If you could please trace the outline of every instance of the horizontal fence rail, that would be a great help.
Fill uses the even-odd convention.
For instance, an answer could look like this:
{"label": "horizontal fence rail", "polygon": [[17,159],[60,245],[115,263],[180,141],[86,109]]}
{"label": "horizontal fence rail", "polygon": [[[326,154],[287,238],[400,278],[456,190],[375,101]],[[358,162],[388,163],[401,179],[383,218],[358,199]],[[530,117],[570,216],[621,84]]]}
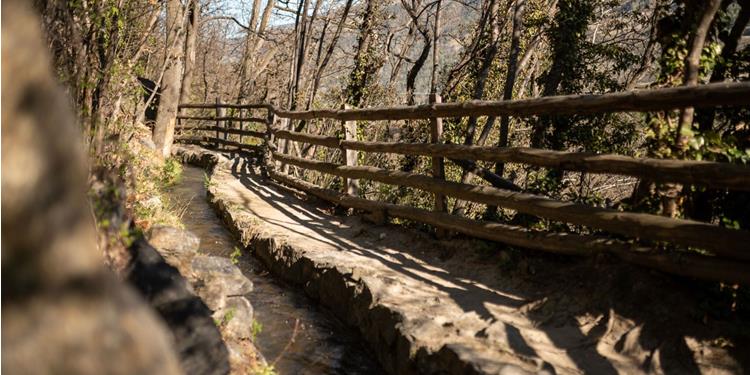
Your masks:
{"label": "horizontal fence rail", "polygon": [[509,191],[492,187],[467,184],[442,180],[418,174],[363,166],[354,167],[304,159],[273,152],[275,160],[299,167],[347,178],[372,180],[388,184],[406,186],[480,203],[499,206],[558,221],[588,226],[614,233],[658,241],[667,241],[707,249],[724,256],[749,260],[750,231],[738,231],[700,222],[668,218],[656,215],[625,212],[554,200],[546,197]]}
{"label": "horizontal fence rail", "polygon": [[750,82],[737,82],[733,83],[713,83],[696,86],[685,86],[594,95],[576,95],[554,96],[531,99],[506,101],[484,101],[478,100],[462,102],[360,109],[292,111],[280,109],[268,104],[182,104],[179,108],[214,108],[218,107],[241,109],[265,108],[274,112],[277,116],[294,120],[333,119],[345,121],[356,120],[370,121],[420,119],[477,116],[522,116],[627,112],[644,112],[666,110],[688,107],[709,107],[747,105],[750,100]]}
{"label": "horizontal fence rail", "polygon": [[269,104],[256,103],[254,104],[240,104],[224,103],[218,102],[216,103],[183,103],[179,105],[179,108],[184,109],[213,109],[217,108],[240,109],[270,109],[274,107]]}
{"label": "horizontal fence rail", "polygon": [[236,147],[243,150],[249,151],[264,152],[264,147],[257,145],[251,145],[229,140],[219,138],[209,137],[203,137],[194,136],[190,137],[180,137],[176,138],[177,141],[183,143],[195,144],[214,143],[222,144],[223,145]]}
{"label": "horizontal fence rail", "polygon": [[[606,252],[628,262],[690,277],[750,284],[750,231],[732,229],[713,224],[650,214],[621,211],[554,199],[524,192],[500,176],[492,175],[502,183],[491,182],[494,186],[476,185],[445,180],[442,160],[447,159],[476,174],[493,175],[475,162],[515,163],[569,171],[638,177],[655,182],[665,182],[750,192],[750,166],[720,162],[641,158],[621,155],[558,151],[518,147],[484,147],[441,143],[442,117],[519,116],[661,111],[689,107],[715,107],[750,106],[750,82],[712,84],[596,95],[573,95],[509,101],[474,101],[458,103],[440,103],[436,96],[426,105],[357,109],[286,111],[267,104],[194,103],[180,105],[180,109],[215,109],[216,117],[179,115],[179,121],[215,121],[215,126],[178,126],[182,134],[194,131],[216,132],[216,136],[180,136],[178,142],[231,146],[261,155],[263,171],[272,180],[341,206],[367,212],[370,219],[380,223],[391,217],[416,221],[445,230],[522,247],[569,255],[589,255]],[[505,208],[550,220],[602,231],[595,234],[543,231],[509,224],[470,219],[446,213],[445,196],[461,200]],[[372,142],[357,139],[357,121],[408,120],[430,119],[431,143]],[[359,179],[423,190],[434,195],[434,209],[429,210],[360,198]],[[358,165],[358,152],[387,153],[432,158],[432,176]],[[333,119],[341,121],[340,137],[294,132],[293,120]],[[342,177],[342,192],[320,187],[296,177],[301,169]],[[319,161],[303,155],[313,145],[341,150],[342,164]],[[662,243],[670,243],[702,252],[655,250]],[[267,118],[242,116],[243,111],[266,110]],[[242,135],[264,140],[261,145],[249,145],[242,142]],[[243,123],[263,124],[262,131],[242,129]],[[224,109],[239,109],[238,117],[225,116]],[[229,134],[239,136],[238,141],[226,139]],[[284,118],[283,129],[275,124]]]}
{"label": "horizontal fence rail", "polygon": [[621,155],[555,151],[549,150],[517,147],[513,148],[485,147],[448,144],[427,144],[353,141],[341,140],[335,137],[319,136],[287,131],[278,131],[274,134],[279,138],[329,147],[360,151],[423,156],[437,156],[452,159],[465,159],[498,162],[523,163],[542,167],[593,173],[617,174],[639,177],[646,177],[657,182],[677,182],[689,184],[699,184],[711,187],[750,191],[750,167],[746,166],[719,162],[642,158],[635,158]]}
{"label": "horizontal fence rail", "polygon": [[395,120],[479,116],[520,116],[605,113],[635,111],[640,112],[674,109],[686,107],[708,107],[738,105],[747,105],[750,95],[750,82],[745,83],[719,83],[690,87],[681,87],[596,95],[578,95],[554,96],[534,99],[505,101],[470,101],[466,102],[364,109],[296,111],[274,110],[278,116],[298,120],[325,118],[347,121],[352,120]]}
{"label": "horizontal fence rail", "polygon": [[183,120],[197,120],[220,121],[232,121],[243,122],[266,123],[266,118],[244,117],[232,117],[226,116],[222,117],[200,116],[190,116],[178,115],[176,119]]}
{"label": "horizontal fence rail", "polygon": [[349,208],[365,211],[381,211],[380,216],[388,216],[417,221],[440,228],[454,231],[479,238],[505,243],[510,245],[535,249],[558,254],[584,256],[589,256],[599,253],[611,253],[626,261],[643,266],[679,275],[711,280],[721,280],[750,284],[750,273],[746,264],[714,257],[709,257],[691,254],[664,254],[654,253],[650,247],[640,246],[602,236],[590,236],[567,233],[535,231],[516,226],[469,219],[449,214],[393,204],[372,201],[323,188],[288,175],[272,171],[270,177],[283,184],[300,190],[324,200]]}
{"label": "horizontal fence rail", "polygon": [[250,137],[261,138],[261,139],[265,137],[265,132],[262,132],[246,130],[230,128],[225,128],[214,126],[200,126],[194,127],[184,126],[180,126],[175,128],[175,130],[183,131],[208,131],[225,133],[232,134],[249,136]]}

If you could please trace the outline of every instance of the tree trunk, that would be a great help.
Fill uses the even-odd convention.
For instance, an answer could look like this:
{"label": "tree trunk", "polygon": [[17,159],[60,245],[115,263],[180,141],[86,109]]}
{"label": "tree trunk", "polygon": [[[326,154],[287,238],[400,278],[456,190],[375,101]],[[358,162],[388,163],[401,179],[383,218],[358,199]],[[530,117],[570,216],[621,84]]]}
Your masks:
{"label": "tree trunk", "polygon": [[[689,50],[684,62],[685,66],[684,81],[684,86],[694,86],[698,84],[700,69],[700,59],[705,42],[707,36],[714,18],[721,4],[722,0],[707,0],[703,7],[703,11],[688,41]],[[668,217],[676,217],[680,209],[679,197],[682,193],[682,185],[670,183],[660,185],[658,190],[661,197],[661,214]],[[675,146],[679,152],[683,152],[687,149],[695,112],[693,107],[681,109],[677,130]]]}
{"label": "tree trunk", "polygon": [[381,0],[367,0],[363,15],[362,23],[359,28],[360,33],[354,59],[354,67],[350,75],[346,90],[346,102],[354,107],[359,107],[366,94],[366,90],[380,67],[379,57],[375,56],[376,52],[374,49],[372,41],[375,27],[382,9],[388,3]]}
{"label": "tree trunk", "polygon": [[250,73],[253,69],[254,54],[252,52],[255,43],[257,39],[256,30],[257,19],[258,19],[261,0],[254,0],[251,11],[251,17],[249,21],[247,32],[245,39],[245,46],[243,54],[242,63],[240,67],[239,88],[237,101],[242,102],[248,94],[249,79]]}
{"label": "tree trunk", "polygon": [[[298,42],[297,56],[294,77],[294,82],[291,94],[291,104],[290,109],[293,110],[297,108],[297,98],[299,91],[300,80],[304,66],[306,54],[307,29],[312,27],[312,22],[308,26],[307,17],[310,0],[304,0],[303,5],[300,24],[299,23],[300,28]],[[320,0],[318,0],[319,4]]]}
{"label": "tree trunk", "polygon": [[322,60],[316,70],[309,100],[307,108],[311,108],[318,90],[319,88],[321,77],[325,69],[329,62],[339,39],[352,5],[353,0],[347,0],[344,6],[341,18],[333,35],[330,43]]}
{"label": "tree trunk", "polygon": [[430,94],[437,94],[437,73],[439,65],[440,58],[439,54],[440,52],[439,48],[440,28],[440,22],[441,4],[442,0],[437,0],[436,7],[433,32],[434,45],[433,49],[432,62],[431,76],[430,87]]}
{"label": "tree trunk", "polygon": [[180,0],[167,0],[167,17],[166,22],[167,36],[166,40],[167,51],[165,64],[166,68],[162,79],[160,103],[157,114],[157,118],[154,128],[153,137],[158,153],[165,158],[170,155],[174,136],[174,130],[179,100],[182,76],[182,53],[184,45],[184,38],[183,25],[184,19],[183,14],[184,10]]}
{"label": "tree trunk", "polygon": [[[721,0],[707,0],[704,6],[704,11],[696,27],[689,40],[689,44],[690,48],[685,59],[685,69],[684,86],[693,86],[698,84],[700,64],[700,59],[705,41],[714,17],[718,10],[721,4]],[[676,140],[676,146],[678,150],[686,150],[689,139],[686,133],[691,129],[694,116],[694,107],[689,107],[681,110],[677,131]]]}
{"label": "tree trunk", "polygon": [[423,38],[423,47],[420,54],[407,74],[406,80],[407,104],[411,105],[415,104],[414,94],[416,79],[428,58],[431,47],[431,39],[428,28],[427,21],[423,26],[419,22],[419,15],[417,12],[417,8],[420,4],[420,2],[413,2],[413,7],[409,7],[406,3],[406,0],[402,0],[402,4],[409,14],[413,23]]}
{"label": "tree trunk", "polygon": [[[477,75],[472,98],[479,100],[483,99],[487,80],[489,72],[498,50],[497,44],[499,39],[500,32],[499,17],[499,0],[489,0],[487,11],[489,13],[488,20],[490,27],[489,44],[485,48]],[[474,139],[478,118],[473,116],[468,119],[468,122],[464,141],[464,145],[470,145],[474,144]],[[467,163],[456,163],[463,168],[460,180],[463,183],[468,183],[472,170]],[[466,201],[457,201],[452,212],[457,215],[464,216]],[[490,126],[490,121],[494,122],[494,118],[488,118],[485,127]],[[481,38],[482,32],[476,37]]]}
{"label": "tree trunk", "polygon": [[[294,102],[294,84],[296,80],[298,50],[300,42],[300,28],[305,27],[299,22],[302,15],[303,6],[306,4],[308,0],[303,1],[305,2],[300,2],[296,13],[294,31],[294,40],[292,53],[292,57],[289,68],[289,80],[287,84],[287,108],[293,108]],[[286,119],[287,127],[285,128],[290,129],[291,120]]]}
{"label": "tree trunk", "polygon": [[[525,0],[517,0],[514,6],[513,27],[509,58],[508,59],[506,80],[504,88],[503,100],[512,100],[513,96],[513,91],[516,79],[516,69],[518,58],[520,51],[520,40],[522,35],[523,21],[523,17],[525,5]],[[502,116],[500,124],[500,135],[498,143],[498,147],[508,147],[509,129],[510,116]],[[504,163],[496,163],[495,173],[501,176],[504,174]]]}
{"label": "tree trunk", "polygon": [[[485,52],[482,57],[480,68],[477,74],[474,90],[472,98],[479,100],[483,99],[487,80],[493,62],[498,51],[498,43],[500,34],[499,15],[499,0],[490,0],[489,10],[490,14],[489,21],[491,26],[490,27],[489,45],[486,47]],[[469,117],[464,144],[469,145],[473,144],[477,123],[477,117]],[[462,177],[462,181],[466,179],[467,172]]]}
{"label": "tree trunk", "polygon": [[[750,2],[740,2],[741,9],[729,34],[722,38],[724,45],[721,53],[721,57],[717,62],[711,75],[710,82],[718,82],[723,81],[731,62],[737,58],[736,51],[743,32],[750,21]],[[705,131],[712,130],[716,111],[712,108],[710,109],[705,109],[699,113],[700,130]]]}
{"label": "tree trunk", "polygon": [[198,0],[190,0],[188,6],[188,12],[185,49],[185,56],[183,77],[180,94],[180,103],[184,103],[190,101],[191,92],[196,56],[196,43],[198,31],[200,23],[200,18],[201,8]]}

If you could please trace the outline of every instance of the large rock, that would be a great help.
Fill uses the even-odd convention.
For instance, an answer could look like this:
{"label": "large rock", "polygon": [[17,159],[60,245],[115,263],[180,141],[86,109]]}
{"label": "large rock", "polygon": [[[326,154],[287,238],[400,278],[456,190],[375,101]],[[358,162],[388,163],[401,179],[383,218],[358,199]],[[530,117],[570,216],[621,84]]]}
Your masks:
{"label": "large rock", "polygon": [[246,297],[235,296],[227,298],[225,308],[215,314],[215,319],[222,321],[223,328],[225,335],[231,337],[239,339],[248,339],[252,338],[252,324],[254,316],[254,309]]}
{"label": "large rock", "polygon": [[196,284],[196,291],[204,300],[209,307],[214,311],[222,310],[226,305],[228,296],[241,296],[252,292],[253,288],[252,282],[242,274],[241,270],[227,258],[211,256],[198,255],[192,259],[192,276],[198,281]]}
{"label": "large rock", "polygon": [[147,234],[147,238],[150,245],[154,247],[166,260],[171,265],[177,268],[181,274],[189,277],[191,260],[198,254],[200,240],[196,235],[189,231],[169,226],[158,225],[151,228]]}
{"label": "large rock", "polygon": [[148,231],[147,238],[150,245],[157,249],[160,253],[178,256],[192,257],[198,252],[200,244],[200,239],[196,235],[189,231],[173,227],[161,225],[155,225]]}

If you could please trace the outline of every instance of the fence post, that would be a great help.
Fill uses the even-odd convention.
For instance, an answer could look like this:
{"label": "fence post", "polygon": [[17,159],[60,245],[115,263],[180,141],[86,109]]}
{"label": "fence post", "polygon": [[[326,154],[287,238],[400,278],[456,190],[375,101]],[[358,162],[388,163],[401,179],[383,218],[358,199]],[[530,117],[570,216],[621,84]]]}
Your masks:
{"label": "fence post", "polygon": [[[356,121],[342,121],[342,125],[344,133],[344,139],[357,141],[357,125]],[[343,191],[348,194],[353,196],[357,196],[359,187],[358,180],[343,178]],[[358,158],[358,151],[356,150],[342,149],[343,153],[344,165],[349,166],[356,166]],[[344,104],[343,108],[344,110],[352,108],[348,104]]]}
{"label": "fence post", "polygon": [[[242,119],[243,117],[243,108],[240,107],[238,116],[241,120],[238,120],[239,124],[238,126],[240,131],[238,134],[238,142],[242,144],[242,136],[243,136],[241,132],[244,130],[244,124]],[[249,108],[246,112],[250,112]],[[242,101],[240,101],[239,104],[242,104]]]}
{"label": "fence post", "polygon": [[[430,119],[431,130],[430,139],[430,143],[442,143],[443,123],[441,117],[434,117]],[[445,180],[444,163],[444,158],[436,156],[432,158],[432,174],[434,178]],[[446,197],[442,194],[434,193],[434,211],[441,212],[446,212],[447,208]],[[435,93],[431,93],[429,99],[431,104],[436,104],[441,103],[441,96]],[[439,238],[447,236],[447,231],[441,228],[436,228],[436,234]]]}
{"label": "fence post", "polygon": [[221,103],[219,98],[217,95],[215,102],[215,106],[216,128],[216,141],[215,145],[216,149],[220,149],[219,148],[220,130],[222,126],[222,122],[217,118],[223,117],[222,116],[223,109],[220,107]]}
{"label": "fence post", "polygon": [[275,169],[273,154],[276,148],[274,141],[273,127],[276,121],[276,115],[270,105],[267,110],[268,111],[266,121],[266,129],[264,138],[265,144],[265,149],[261,156],[263,159],[261,163],[261,172],[263,177],[269,177],[268,170],[271,169]]}
{"label": "fence post", "polygon": [[[290,154],[289,150],[290,150],[291,141],[287,139],[283,139],[281,143],[281,153],[286,154]],[[293,124],[292,119],[288,118],[284,118],[283,120],[284,126],[283,124],[283,129],[290,131],[294,130],[293,129]],[[289,173],[290,166],[287,164],[282,165],[282,173],[287,174]]]}
{"label": "fence post", "polygon": [[[227,140],[229,135],[228,130],[232,128],[233,124],[232,120],[223,120],[222,122],[224,127],[223,138],[225,140]],[[221,117],[226,117],[230,116],[227,113],[227,108],[223,107],[221,109]]]}

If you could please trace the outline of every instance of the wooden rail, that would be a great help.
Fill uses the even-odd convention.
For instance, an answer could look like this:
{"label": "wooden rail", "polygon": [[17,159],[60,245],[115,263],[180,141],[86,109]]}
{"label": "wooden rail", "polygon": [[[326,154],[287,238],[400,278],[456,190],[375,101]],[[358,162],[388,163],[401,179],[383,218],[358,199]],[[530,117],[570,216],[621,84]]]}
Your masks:
{"label": "wooden rail", "polygon": [[500,162],[522,163],[538,166],[565,170],[645,177],[658,182],[677,182],[689,184],[698,184],[715,188],[726,188],[735,190],[750,191],[750,166],[717,162],[645,158],[635,158],[621,155],[555,151],[520,147],[510,148],[486,147],[445,144],[426,144],[353,141],[341,140],[335,137],[320,136],[288,131],[276,131],[276,138],[286,139],[329,147],[370,152],[393,153],[409,155],[434,156],[452,159],[464,159]]}
{"label": "wooden rail", "polygon": [[336,164],[304,159],[278,153],[272,153],[276,160],[303,168],[347,178],[366,179],[394,185],[408,186],[465,200],[490,205],[495,205],[554,220],[592,227],[614,233],[640,238],[659,241],[667,241],[688,246],[693,246],[710,250],[717,254],[734,258],[750,260],[750,231],[740,231],[694,221],[675,219],[650,214],[623,212],[568,202],[559,201],[541,196],[504,190],[486,186],[480,186],[440,180],[427,176],[412,173],[362,166],[344,166]]}
{"label": "wooden rail", "polygon": [[262,132],[246,130],[230,128],[213,126],[199,126],[195,127],[185,126],[180,126],[175,128],[175,130],[184,131],[212,131],[216,132],[248,136],[262,139],[265,138],[265,132]]}
{"label": "wooden rail", "polygon": [[210,143],[219,144],[227,146],[232,146],[242,150],[260,152],[265,152],[265,147],[257,145],[251,145],[229,140],[219,138],[211,137],[205,137],[194,136],[190,137],[179,137],[175,139],[178,143],[201,144]]}
{"label": "wooden rail", "polygon": [[245,117],[237,117],[225,116],[221,117],[211,116],[192,116],[178,115],[176,119],[183,120],[194,120],[217,121],[235,121],[240,122],[261,123],[265,124],[266,120],[265,118]]}
{"label": "wooden rail", "polygon": [[333,110],[291,111],[273,109],[278,116],[297,120],[307,120],[325,118],[347,121],[358,120],[362,121],[420,119],[475,116],[520,116],[605,113],[634,111],[643,112],[674,109],[686,107],[708,107],[742,105],[747,105],[750,97],[750,81],[739,83],[716,83],[690,87],[684,86],[664,89],[644,90],[598,95],[577,95],[555,96],[532,99],[507,101],[469,101],[465,102],[363,109]]}
{"label": "wooden rail", "polygon": [[[180,109],[216,109],[216,117],[180,116],[181,120],[201,120],[216,121],[216,126],[179,128],[185,130],[217,131],[217,137],[188,137],[179,141],[229,145],[261,152],[265,173],[274,181],[303,191],[335,204],[367,212],[374,220],[382,222],[389,216],[422,222],[444,231],[451,231],[518,246],[562,254],[585,255],[608,252],[625,261],[685,276],[750,284],[750,231],[731,229],[708,223],[595,207],[502,188],[446,181],[442,169],[443,159],[468,162],[481,161],[524,164],[573,171],[634,176],[658,182],[672,182],[721,189],[750,191],[750,166],[729,163],[630,157],[621,155],[555,151],[520,147],[480,147],[441,143],[442,125],[439,118],[471,116],[519,116],[667,110],[690,107],[750,106],[750,81],[597,95],[574,95],[511,101],[475,101],[459,103],[441,103],[437,96],[427,105],[361,109],[286,111],[267,104],[182,104]],[[445,196],[493,206],[505,207],[519,212],[607,232],[594,235],[537,231],[507,224],[473,220],[447,214]],[[431,129],[430,144],[357,141],[355,121],[405,120],[429,118]],[[361,179],[419,189],[432,193],[435,200],[433,211],[369,200],[359,197],[357,181]],[[432,157],[432,176],[357,165],[359,151]],[[309,120],[321,118],[340,120],[343,138],[290,131],[294,120]],[[344,181],[341,192],[316,186],[286,173],[290,166],[341,177]],[[323,162],[301,157],[299,143],[341,149],[343,164]],[[265,132],[226,128],[223,121],[260,119],[266,126]],[[262,146],[254,146],[219,138],[219,132],[264,138]],[[683,250],[668,252],[655,250],[654,243],[666,242],[681,246]],[[268,116],[264,119],[241,116],[243,110],[266,109]],[[240,109],[240,117],[232,118],[221,115],[226,108]],[[685,251],[684,247],[703,249],[703,254]],[[277,119],[285,119],[284,130],[276,126]],[[629,238],[617,239],[605,233]]]}
{"label": "wooden rail", "polygon": [[347,121],[356,120],[364,121],[418,119],[476,116],[520,116],[625,112],[643,112],[691,107],[746,106],[750,100],[750,82],[734,82],[732,83],[713,83],[696,86],[686,86],[595,95],[570,95],[508,101],[471,101],[456,103],[436,103],[424,105],[385,107],[380,108],[296,111],[283,110],[268,104],[181,104],[179,108],[215,108],[219,106],[224,108],[267,109],[272,111],[279,117],[297,120],[307,120],[325,118]]}
{"label": "wooden rail", "polygon": [[511,245],[567,255],[590,256],[599,253],[611,253],[628,262],[674,274],[710,280],[738,283],[750,285],[750,274],[748,264],[714,257],[683,253],[658,253],[649,247],[636,245],[606,237],[530,230],[522,227],[468,219],[445,213],[434,212],[406,206],[372,201],[323,188],[288,175],[270,171],[270,177],[284,185],[300,190],[324,200],[346,207],[366,211],[380,211],[381,216],[388,216],[411,220],[476,237]]}

